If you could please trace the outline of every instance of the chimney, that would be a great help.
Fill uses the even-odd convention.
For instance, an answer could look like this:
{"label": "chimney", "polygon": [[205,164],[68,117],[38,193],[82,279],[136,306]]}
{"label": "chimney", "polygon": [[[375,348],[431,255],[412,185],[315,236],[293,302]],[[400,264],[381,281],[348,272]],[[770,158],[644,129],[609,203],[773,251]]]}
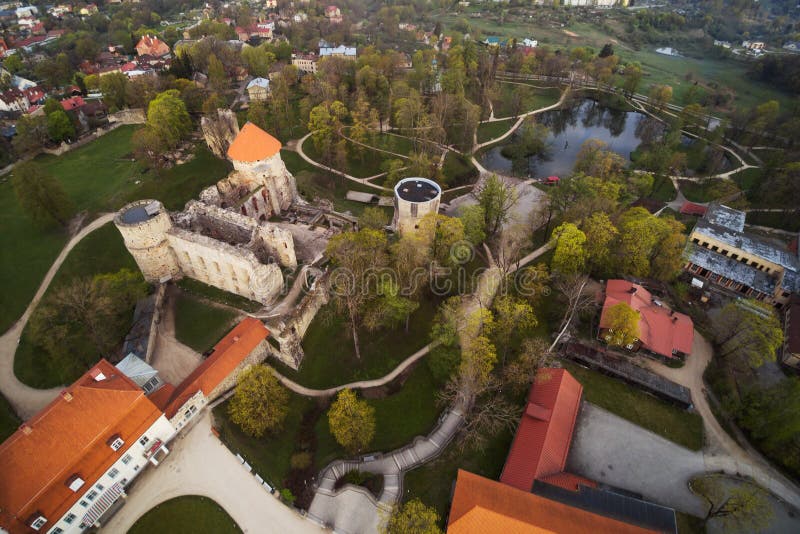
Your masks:
{"label": "chimney", "polygon": [[33,429],[27,423],[23,423],[20,427],[24,435],[29,435],[32,433]]}
{"label": "chimney", "polygon": [[678,319],[677,317],[673,317],[672,320],[673,323],[676,323]]}
{"label": "chimney", "polygon": [[236,335],[237,336],[234,336],[233,340],[234,342],[238,342],[240,340],[240,336]]}
{"label": "chimney", "polygon": [[70,402],[73,398],[72,394],[69,391],[65,390],[61,392],[61,396],[66,402]]}
{"label": "chimney", "polygon": [[635,294],[636,293],[638,288],[636,286],[632,286],[629,290],[628,292],[631,294]]}

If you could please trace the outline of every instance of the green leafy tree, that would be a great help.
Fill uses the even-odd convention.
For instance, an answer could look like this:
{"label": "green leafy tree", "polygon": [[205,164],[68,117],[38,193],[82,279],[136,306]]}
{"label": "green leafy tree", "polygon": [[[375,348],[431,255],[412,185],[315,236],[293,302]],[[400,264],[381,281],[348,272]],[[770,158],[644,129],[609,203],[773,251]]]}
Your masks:
{"label": "green leafy tree", "polygon": [[636,63],[631,63],[625,66],[623,89],[629,97],[636,93],[639,87],[643,74],[640,64]]}
{"label": "green leafy tree", "polygon": [[392,159],[390,160],[385,160],[381,167],[383,171],[387,172],[386,178],[384,180],[384,187],[390,188],[394,188],[400,180],[407,176],[407,173],[403,171],[407,165],[406,161],[399,159]]}
{"label": "green leafy tree", "polygon": [[458,243],[464,242],[464,226],[460,219],[436,213],[431,213],[420,219],[418,233],[430,251],[430,256],[441,265],[449,266],[460,263],[460,258],[456,257],[454,247]]}
{"label": "green leafy tree", "polygon": [[63,111],[63,108],[61,104],[57,99],[53,98],[48,98],[45,102],[43,108],[45,115],[49,115],[52,113],[59,111]]}
{"label": "green leafy tree", "polygon": [[503,295],[494,300],[494,321],[492,331],[492,337],[496,346],[501,349],[504,361],[510,348],[529,335],[538,322],[533,309],[529,303],[524,300],[507,295]]}
{"label": "green leafy tree", "polygon": [[755,485],[745,482],[732,488],[727,485],[721,477],[712,475],[706,475],[689,481],[691,490],[705,499],[709,507],[705,518],[706,522],[712,519],[718,520],[723,528],[755,532],[768,526],[772,515],[772,507],[765,491]]}
{"label": "green leafy tree", "polygon": [[718,356],[729,361],[735,365],[744,364],[752,368],[759,367],[768,361],[775,361],[777,352],[783,343],[783,331],[775,311],[768,305],[752,299],[730,302],[720,309],[714,311],[711,315],[715,341],[719,347]]}
{"label": "green leafy tree", "polygon": [[21,71],[24,66],[21,56],[22,55],[18,52],[7,57],[3,62],[3,67],[7,70],[12,74],[16,74]]}
{"label": "green leafy tree", "polygon": [[649,103],[659,110],[663,110],[671,101],[673,94],[672,87],[665,85],[660,85],[656,84],[651,86],[648,96],[649,98]]}
{"label": "green leafy tree", "polygon": [[346,146],[344,140],[340,138],[342,130],[342,122],[348,115],[347,109],[343,103],[337,100],[332,102],[325,102],[313,108],[310,113],[309,118],[308,128],[312,133],[312,140],[316,149],[322,157],[324,163],[329,165],[334,164],[343,165],[346,154]]}
{"label": "green leafy tree", "polygon": [[49,139],[46,116],[41,115],[37,116],[28,115],[24,115],[17,121],[16,130],[16,134],[13,139],[12,143],[15,150],[19,155],[26,155],[33,154],[39,151]]}
{"label": "green leafy tree", "polygon": [[546,341],[537,337],[532,337],[524,341],[518,354],[505,365],[502,370],[503,384],[508,386],[515,394],[520,394],[529,389],[531,383],[538,369],[549,364],[553,358],[550,352]]}
{"label": "green leafy tree", "polygon": [[227,89],[228,85],[228,78],[223,63],[213,52],[208,58],[207,69],[209,85],[216,91],[223,91]]}
{"label": "green leafy tree", "polygon": [[359,400],[351,389],[345,389],[340,392],[328,411],[328,421],[330,430],[337,442],[352,454],[365,450],[373,439],[375,431],[375,409],[363,400]]}
{"label": "green leafy tree", "polygon": [[252,366],[241,377],[236,387],[234,395],[228,407],[228,411],[232,421],[240,427],[242,431],[251,436],[260,437],[267,433],[273,433],[281,429],[288,413],[289,393],[279,382],[268,366]]}
{"label": "green leafy tree", "polygon": [[621,156],[610,149],[607,143],[597,139],[588,139],[582,145],[576,157],[574,168],[574,172],[579,172],[597,178],[604,180],[611,180],[619,177],[625,167],[625,161]]}
{"label": "green leafy tree", "polygon": [[265,77],[269,75],[270,69],[276,60],[274,53],[270,51],[267,44],[263,44],[256,47],[248,46],[243,47],[241,53],[242,59],[251,75],[257,77]]}
{"label": "green leafy tree", "polygon": [[385,210],[379,207],[371,206],[366,208],[365,208],[358,220],[359,220],[359,227],[364,228],[371,228],[377,230],[382,230],[389,223],[389,217]]}
{"label": "green leafy tree", "polygon": [[513,208],[516,204],[518,199],[516,189],[495,175],[491,175],[477,193],[478,202],[484,213],[484,221],[487,235],[491,237],[497,233],[505,222],[509,220]]}
{"label": "green leafy tree", "polygon": [[265,102],[257,101],[252,101],[247,113],[247,120],[258,126],[265,131],[271,131],[271,118],[269,108]]}
{"label": "green leafy tree", "polygon": [[127,100],[129,82],[129,78],[124,74],[120,72],[104,74],[99,80],[99,88],[103,95],[103,99],[110,110],[119,110],[125,108]]}
{"label": "green leafy tree", "polygon": [[596,212],[583,222],[581,227],[586,236],[586,250],[588,263],[592,271],[596,273],[609,273],[611,270],[610,257],[609,251],[618,234],[618,230],[611,221],[607,214],[603,212]]}
{"label": "green leafy tree", "polygon": [[556,242],[554,255],[551,264],[553,271],[567,275],[580,273],[584,272],[587,260],[586,241],[586,235],[575,225],[571,223],[565,223],[557,227],[553,232],[553,238]]}
{"label": "green leafy tree", "polygon": [[441,534],[442,530],[438,527],[439,516],[435,509],[426,505],[418,499],[413,499],[400,506],[396,506],[386,524],[382,529],[382,534]]}
{"label": "green leafy tree", "polygon": [[74,126],[71,119],[63,109],[61,109],[47,115],[47,121],[48,135],[53,142],[59,143],[66,140],[74,139],[76,134]]}
{"label": "green leafy tree", "polygon": [[163,167],[165,163],[164,155],[166,149],[161,138],[158,134],[155,129],[145,126],[135,131],[132,137],[131,142],[134,156],[138,162],[147,168],[156,170],[157,171]]}
{"label": "green leafy tree", "polygon": [[152,129],[162,142],[167,149],[174,147],[189,135],[192,128],[191,120],[186,109],[185,103],[181,99],[178,91],[173,89],[158,94],[149,104],[147,115],[147,126]]}
{"label": "green leafy tree", "polygon": [[18,202],[28,216],[38,223],[47,224],[54,222],[62,226],[66,226],[74,211],[74,207],[59,181],[37,162],[29,161],[17,165],[14,169],[11,181]]}
{"label": "green leafy tree", "polygon": [[480,205],[472,205],[462,208],[458,213],[458,217],[462,222],[464,229],[464,238],[475,246],[477,246],[484,242],[486,238],[485,225],[485,215],[483,209]]}
{"label": "green leafy tree", "polygon": [[640,335],[639,325],[640,321],[640,313],[624,302],[621,302],[610,307],[606,312],[608,322],[607,331],[604,335],[604,340],[611,346],[617,346],[624,347],[635,342],[639,339]]}

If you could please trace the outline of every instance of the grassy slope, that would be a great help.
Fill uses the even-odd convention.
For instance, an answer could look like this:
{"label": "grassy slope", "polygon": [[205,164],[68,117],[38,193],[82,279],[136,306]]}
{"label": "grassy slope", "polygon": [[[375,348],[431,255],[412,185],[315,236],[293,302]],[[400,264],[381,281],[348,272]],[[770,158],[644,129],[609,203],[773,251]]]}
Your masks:
{"label": "grassy slope", "polygon": [[477,140],[480,144],[496,138],[508,131],[515,121],[513,118],[504,120],[492,122],[482,123],[478,126],[477,133]]}
{"label": "grassy slope", "polygon": [[14,411],[7,399],[0,394],[0,444],[17,430],[21,422],[20,419]]}
{"label": "grassy slope", "polygon": [[[137,266],[125,247],[121,236],[113,223],[108,223],[89,235],[74,247],[65,260],[47,291],[44,298],[76,277],[89,277],[98,274],[114,272],[126,267],[138,273]],[[38,348],[27,327],[23,333],[14,361],[14,372],[21,381],[31,386],[42,388],[52,387],[71,382],[78,377],[59,377],[48,364],[49,356],[47,352]]]}
{"label": "grassy slope", "polygon": [[149,511],[138,520],[128,532],[132,534],[198,534],[202,533],[225,534],[234,534],[243,532],[225,510],[214,501],[206,497],[190,495],[174,498],[164,502]]}
{"label": "grassy slope", "polygon": [[201,353],[209,349],[221,339],[232,326],[234,321],[238,314],[229,309],[214,305],[191,295],[182,293],[178,296],[175,306],[175,335],[177,340]]}

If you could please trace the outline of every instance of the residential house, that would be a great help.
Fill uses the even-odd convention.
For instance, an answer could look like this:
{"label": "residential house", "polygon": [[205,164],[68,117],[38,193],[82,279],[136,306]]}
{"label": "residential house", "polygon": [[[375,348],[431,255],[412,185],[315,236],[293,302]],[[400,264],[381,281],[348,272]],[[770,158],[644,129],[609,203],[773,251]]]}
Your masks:
{"label": "residential house", "polygon": [[171,51],[168,45],[162,41],[157,36],[143,35],[135,47],[136,51],[138,55],[148,55],[160,58],[169,55]]}
{"label": "residential house", "polygon": [[337,24],[343,22],[343,18],[340,9],[334,5],[330,5],[325,8],[325,18],[327,18],[330,23]]}
{"label": "residential house", "polygon": [[292,18],[293,23],[300,23],[304,22],[308,20],[308,15],[304,12],[300,11],[300,12],[295,13]]}
{"label": "residential house", "polygon": [[357,58],[357,47],[347,47],[343,45],[335,47],[320,47],[319,52],[319,57],[342,57],[346,59],[355,61]]}
{"label": "residential house", "polygon": [[250,37],[257,37],[263,39],[270,39],[273,37],[273,33],[275,24],[274,22],[260,22],[253,24],[250,28]]}
{"label": "residential house", "polygon": [[80,533],[89,528],[103,524],[105,515],[124,503],[125,489],[148,464],[157,465],[169,452],[166,445],[175,434],[175,430],[159,408],[149,399],[138,385],[105,360],[101,360],[34,417],[27,421],[0,446],[0,471],[3,481],[0,485],[0,529],[13,534],[39,531],[62,534]]}
{"label": "residential house", "polygon": [[538,45],[538,41],[533,39],[527,38],[525,38],[517,44],[521,47],[524,48],[536,48]]}
{"label": "residential house", "polygon": [[9,48],[4,38],[0,37],[0,56],[6,56],[9,51]]}
{"label": "residential house", "polygon": [[236,35],[237,33],[237,38],[242,41],[248,41],[250,37],[250,32],[244,28],[240,26],[236,26],[235,29]]}
{"label": "residential house", "polygon": [[800,292],[800,259],[797,252],[790,251],[784,245],[749,233],[745,231],[745,212],[733,209],[723,205],[713,203],[708,206],[706,214],[698,221],[689,236],[684,256],[687,260],[684,268],[700,282],[704,279],[713,286],[738,296],[752,298],[770,303],[780,308],[788,302],[791,294]]}
{"label": "residential house", "polygon": [[29,109],[30,103],[27,99],[23,91],[15,87],[13,87],[0,94],[0,111],[9,112],[15,112],[24,113]]}
{"label": "residential house", "polygon": [[787,365],[796,369],[800,369],[800,297],[793,295],[786,307],[784,318],[784,344],[782,356],[782,362]]}
{"label": "residential house", "polygon": [[249,82],[246,87],[250,101],[265,101],[268,97],[270,93],[269,80],[258,76]]}
{"label": "residential house", "polygon": [[634,533],[657,532],[677,533],[676,518],[674,510],[638,499],[623,491],[605,487],[592,480],[564,471],[581,405],[582,387],[569,372],[563,369],[545,368],[538,371],[529,392],[528,399],[498,483],[459,469],[448,521],[447,534],[506,534],[510,532],[588,533],[593,532]]}
{"label": "residential house", "polygon": [[80,8],[79,13],[82,16],[87,16],[98,13],[98,8],[96,4],[91,3]]}
{"label": "residential house", "polygon": [[60,102],[64,111],[77,111],[81,109],[85,104],[84,99],[80,96],[73,96],[68,98],[62,99]]}
{"label": "residential house", "polygon": [[292,65],[296,66],[300,72],[315,74],[317,71],[317,56],[313,54],[293,54],[292,59]]}
{"label": "residential house", "polygon": [[718,40],[714,40],[714,46],[718,46],[727,49],[731,49],[732,45],[729,41]]}
{"label": "residential house", "polygon": [[765,49],[765,43],[760,41],[752,41],[746,40],[742,42],[742,47],[748,50],[755,51],[759,51]]}
{"label": "residential house", "polygon": [[28,101],[30,106],[43,104],[45,100],[47,95],[45,91],[41,87],[38,86],[26,89],[22,91]]}
{"label": "residential house", "polygon": [[622,302],[634,309],[639,315],[639,338],[624,348],[633,351],[644,350],[667,359],[682,357],[691,354],[694,337],[693,321],[687,315],[671,310],[666,304],[655,297],[641,285],[624,280],[607,280],[599,327],[599,339],[605,341],[610,338],[609,309]]}
{"label": "residential house", "polygon": [[265,0],[265,7],[268,9],[276,9],[277,7],[277,0]]}

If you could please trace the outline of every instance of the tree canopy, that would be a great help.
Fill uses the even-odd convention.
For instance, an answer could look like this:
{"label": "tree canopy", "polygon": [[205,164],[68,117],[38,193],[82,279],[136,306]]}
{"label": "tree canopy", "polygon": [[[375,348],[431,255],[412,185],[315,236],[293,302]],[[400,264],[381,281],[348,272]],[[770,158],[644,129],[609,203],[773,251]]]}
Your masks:
{"label": "tree canopy", "polygon": [[252,366],[242,374],[236,387],[234,395],[229,404],[228,409],[232,421],[238,425],[246,434],[256,437],[260,437],[267,433],[273,433],[280,430],[288,412],[289,393],[281,384],[269,368],[265,366]]}
{"label": "tree canopy", "polygon": [[330,430],[337,442],[352,454],[365,450],[372,440],[375,432],[375,410],[365,401],[358,399],[353,391],[349,389],[345,389],[340,392],[328,411],[328,419]]}

